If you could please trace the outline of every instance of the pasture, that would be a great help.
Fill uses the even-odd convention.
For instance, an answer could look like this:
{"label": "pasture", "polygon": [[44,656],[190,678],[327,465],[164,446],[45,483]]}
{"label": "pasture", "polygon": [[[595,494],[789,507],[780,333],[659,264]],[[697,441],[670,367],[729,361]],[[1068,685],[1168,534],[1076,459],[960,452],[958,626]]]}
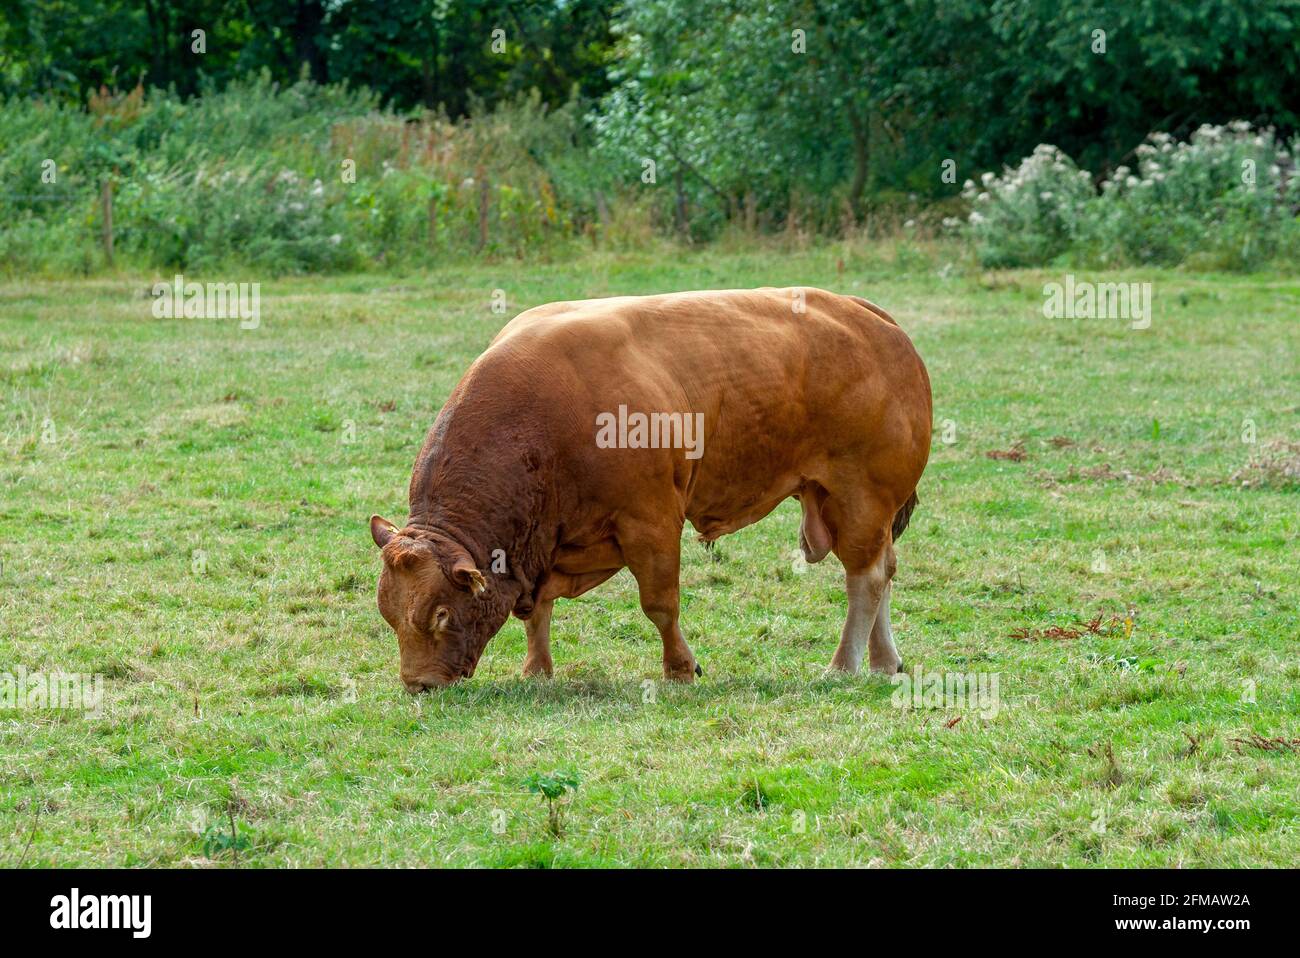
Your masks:
{"label": "pasture", "polygon": [[[0,710],[0,861],[7,865],[957,866],[1286,866],[1300,858],[1300,508],[1300,280],[1151,270],[1089,275],[1091,281],[1151,281],[1154,314],[1147,330],[1116,320],[1043,317],[1043,289],[1060,271],[978,273],[944,247],[834,245],[592,254],[573,262],[460,265],[413,275],[283,279],[262,284],[260,325],[151,316],[147,275],[0,285],[0,671],[102,673],[104,714],[25,709]],[[374,606],[379,560],[365,523],[373,511],[401,522],[413,458],[445,395],[498,329],[522,308],[563,298],[761,285],[814,285],[865,296],[889,309],[916,342],[933,379],[936,435],[917,510],[900,545],[893,603],[896,638],[908,670],[997,677],[996,715],[963,704],[902,708],[888,679],[825,675],[846,611],[841,569],[833,557],[806,569],[795,561],[799,510],[793,501],[706,552],[688,528],[683,547],[683,627],[705,675],[689,688],[660,683],[660,646],[627,573],[555,611],[553,681],[519,679],[525,633],[515,619],[491,642],[472,681],[414,698],[398,682],[396,641]],[[556,836],[528,776],[559,770],[577,774]]]}

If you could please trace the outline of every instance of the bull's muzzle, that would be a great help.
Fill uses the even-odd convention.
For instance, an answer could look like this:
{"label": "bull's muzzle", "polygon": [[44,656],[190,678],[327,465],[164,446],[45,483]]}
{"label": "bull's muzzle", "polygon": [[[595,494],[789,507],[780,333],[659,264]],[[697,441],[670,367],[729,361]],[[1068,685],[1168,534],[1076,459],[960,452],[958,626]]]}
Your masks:
{"label": "bull's muzzle", "polygon": [[464,679],[472,677],[474,670],[472,666],[455,675],[448,675],[433,673],[421,676],[412,676],[402,675],[401,679],[407,691],[414,695],[433,689],[441,689]]}

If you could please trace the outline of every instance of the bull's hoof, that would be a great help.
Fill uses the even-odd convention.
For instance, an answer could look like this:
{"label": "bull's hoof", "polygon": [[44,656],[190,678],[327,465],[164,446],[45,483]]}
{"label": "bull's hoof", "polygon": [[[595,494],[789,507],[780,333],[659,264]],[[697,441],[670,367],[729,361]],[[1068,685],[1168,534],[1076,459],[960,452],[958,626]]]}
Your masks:
{"label": "bull's hoof", "polygon": [[874,674],[879,674],[889,676],[901,673],[905,671],[905,665],[900,658],[896,663],[892,664],[886,662],[880,663],[872,663],[869,670]]}
{"label": "bull's hoof", "polygon": [[860,664],[854,663],[850,657],[842,657],[837,650],[827,667],[827,672],[831,674],[838,673],[851,675],[855,675],[859,672]]}
{"label": "bull's hoof", "polygon": [[664,662],[664,676],[667,681],[689,684],[693,682],[696,676],[702,673],[697,665],[693,663],[686,663],[674,665]]}
{"label": "bull's hoof", "polygon": [[702,677],[702,670],[701,666],[697,662],[694,671],[696,676]]}
{"label": "bull's hoof", "polygon": [[551,660],[535,660],[529,659],[525,661],[522,670],[522,677],[527,678],[533,677],[544,678],[550,678],[553,674],[553,666]]}

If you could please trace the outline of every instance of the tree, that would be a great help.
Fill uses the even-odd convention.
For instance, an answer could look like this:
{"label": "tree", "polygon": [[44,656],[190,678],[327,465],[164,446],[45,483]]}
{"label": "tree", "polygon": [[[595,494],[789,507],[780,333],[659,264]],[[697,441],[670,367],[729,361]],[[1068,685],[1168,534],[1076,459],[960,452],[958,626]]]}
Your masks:
{"label": "tree", "polygon": [[[575,88],[583,95],[597,98],[607,90],[606,70],[615,0],[225,0],[6,0],[0,11],[0,92],[81,98],[87,88],[117,84],[173,87],[185,97],[266,69],[278,83],[293,83],[304,73],[317,83],[342,82],[378,90],[390,106],[444,109],[452,118],[466,114],[475,101],[490,106],[536,88],[551,106],[565,103]],[[194,51],[194,30],[204,30],[203,52]]]}
{"label": "tree", "polygon": [[616,23],[618,62],[611,75],[615,85],[594,118],[603,144],[628,160],[649,156],[684,172],[696,202],[734,210],[738,194],[753,193],[777,216],[793,191],[816,199],[826,220],[840,202],[861,217],[868,194],[889,189],[935,196],[955,193],[961,181],[939,176],[944,161],[967,175],[1017,160],[1042,142],[1055,144],[1095,171],[1119,164],[1153,129],[1185,134],[1200,124],[1240,118],[1279,125],[1285,133],[1300,129],[1300,7],[1286,0],[1188,0],[1099,0],[1070,4],[1047,0],[804,0],[779,5],[757,0],[728,0],[705,6],[682,0],[648,0],[623,7]]}
{"label": "tree", "polygon": [[978,42],[989,35],[976,3],[921,0],[805,0],[781,7],[757,0],[732,0],[707,8],[678,0],[658,0],[627,8],[618,26],[622,39],[616,85],[598,119],[606,143],[626,151],[659,151],[688,169],[715,194],[730,196],[759,188],[773,197],[798,187],[814,194],[838,193],[858,217],[871,174],[874,136],[909,133],[945,105],[945,92],[958,88],[968,71],[979,68]]}

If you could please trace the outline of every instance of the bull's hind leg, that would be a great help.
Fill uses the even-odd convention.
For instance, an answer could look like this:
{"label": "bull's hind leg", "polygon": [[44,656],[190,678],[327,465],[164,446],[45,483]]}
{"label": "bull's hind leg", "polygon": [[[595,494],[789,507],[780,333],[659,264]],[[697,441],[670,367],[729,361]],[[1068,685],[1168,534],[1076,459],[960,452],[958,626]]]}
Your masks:
{"label": "bull's hind leg", "polygon": [[867,651],[871,651],[871,670],[893,674],[901,661],[889,642],[889,652],[884,651],[883,643],[877,641],[876,626],[878,615],[888,595],[889,582],[886,553],[882,550],[876,561],[866,568],[855,570],[846,569],[846,589],[848,600],[848,610],[839,645],[831,661],[831,668],[857,674]]}
{"label": "bull's hind leg", "polygon": [[893,675],[902,663],[889,635],[888,606],[890,581],[896,568],[889,523],[893,519],[873,503],[865,503],[846,509],[832,497],[828,504],[834,528],[835,552],[845,567],[848,610],[839,645],[831,661],[831,668],[856,674],[869,650],[871,670]]}
{"label": "bull's hind leg", "polygon": [[891,675],[903,670],[902,660],[894,642],[890,620],[890,606],[892,586],[891,581],[887,581],[879,605],[876,618],[869,639],[869,663],[871,671]]}

